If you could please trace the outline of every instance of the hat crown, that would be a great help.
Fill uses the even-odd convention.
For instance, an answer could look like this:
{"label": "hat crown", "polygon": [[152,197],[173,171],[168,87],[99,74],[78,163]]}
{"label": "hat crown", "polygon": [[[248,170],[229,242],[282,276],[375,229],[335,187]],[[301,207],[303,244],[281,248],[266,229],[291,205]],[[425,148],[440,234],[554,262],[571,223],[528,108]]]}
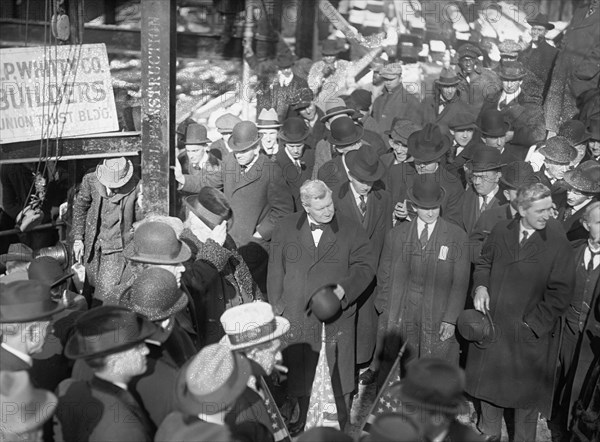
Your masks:
{"label": "hat crown", "polygon": [[566,138],[572,145],[576,145],[584,142],[589,139],[590,134],[586,131],[585,124],[578,120],[568,120],[561,125],[559,129],[558,135]]}
{"label": "hat crown", "polygon": [[326,56],[331,55],[337,55],[340,51],[339,46],[337,40],[332,40],[328,39],[323,41],[321,51],[322,55]]}
{"label": "hat crown", "polygon": [[441,157],[448,149],[448,144],[438,125],[428,123],[420,130],[410,135],[408,139],[409,154],[412,155],[415,160],[422,161],[433,161]]}
{"label": "hat crown", "polygon": [[276,111],[273,107],[269,109],[263,108],[259,114],[257,121],[261,122],[271,122],[278,123],[278,116]]}
{"label": "hat crown", "polygon": [[185,144],[205,144],[210,141],[207,137],[207,131],[206,127],[200,124],[196,123],[192,123],[187,126],[185,137]]}
{"label": "hat crown", "polygon": [[354,121],[352,118],[344,116],[336,119],[331,124],[330,129],[330,133],[332,140],[341,144],[345,144],[351,140],[358,141],[357,134],[361,129]]}
{"label": "hat crown", "polygon": [[516,161],[505,165],[502,169],[502,176],[501,180],[510,187],[517,189],[527,184],[539,181],[534,173],[534,171],[530,163],[522,161]]}
{"label": "hat crown", "polygon": [[413,185],[409,194],[411,200],[416,204],[423,207],[429,207],[433,204],[437,206],[440,205],[444,194],[444,191],[437,178],[434,174],[425,174],[421,175],[417,175],[414,180]]}
{"label": "hat crown", "polygon": [[286,52],[278,54],[276,58],[276,63],[279,69],[285,69],[290,67],[294,64],[295,58],[290,52],[286,51]]}
{"label": "hat crown", "polygon": [[524,67],[521,62],[517,61],[508,60],[501,63],[500,72],[500,78],[507,80],[519,80],[525,76],[525,71]]}
{"label": "hat crown", "polygon": [[488,109],[481,114],[480,121],[480,126],[481,130],[485,135],[496,136],[498,137],[503,136],[506,134],[508,127],[503,114],[496,109]]}
{"label": "hat crown", "polygon": [[28,275],[30,280],[36,280],[49,285],[53,285],[53,283],[63,277],[64,273],[62,266],[56,259],[48,256],[41,256],[34,259],[30,264],[28,270]]}
{"label": "hat crown", "polygon": [[266,302],[258,301],[236,306],[225,311],[221,316],[220,321],[232,347],[236,349],[248,347],[272,340],[286,332],[289,328],[289,322],[283,318],[275,316],[272,306]]}
{"label": "hat crown", "polygon": [[459,79],[455,70],[451,67],[449,68],[443,68],[437,81],[438,84],[443,85],[455,85],[459,83]]}
{"label": "hat crown", "polygon": [[182,242],[178,239],[174,230],[168,224],[156,221],[150,221],[142,224],[135,230],[133,240],[133,256],[127,256],[133,260],[138,260],[141,258],[146,262],[152,263],[153,259],[160,264],[165,259],[174,259],[180,254],[182,246]]}
{"label": "hat crown", "polygon": [[307,308],[322,322],[326,322],[335,317],[341,308],[340,300],[334,292],[336,285],[330,284],[316,290],[311,296],[307,304]]}
{"label": "hat crown", "polygon": [[594,194],[600,193],[600,165],[597,161],[589,160],[579,164],[575,169],[565,173],[564,180],[575,189],[583,193]]}
{"label": "hat crown", "polygon": [[568,139],[562,136],[557,135],[546,140],[546,144],[538,151],[547,159],[560,164],[567,164],[575,158],[577,154],[576,149],[572,147]]}
{"label": "hat crown", "polygon": [[153,321],[167,317],[174,313],[170,311],[182,297],[182,292],[178,289],[176,277],[168,270],[161,268],[149,268],[141,272],[134,281],[129,291],[124,296],[127,302],[122,302],[122,304]]}
{"label": "hat crown", "polygon": [[193,395],[204,396],[213,393],[223,386],[228,379],[233,375],[236,368],[234,356],[232,352],[227,346],[219,344],[213,344],[202,348],[198,354],[193,358],[186,370],[186,381],[188,388]]}
{"label": "hat crown", "polygon": [[303,118],[297,117],[290,117],[284,121],[283,125],[281,129],[280,136],[285,139],[292,141],[294,140],[299,141],[306,138],[308,134],[309,129]]}
{"label": "hat crown", "polygon": [[454,114],[451,118],[449,125],[449,129],[455,129],[471,127],[476,127],[476,116],[470,112],[464,111],[459,111]]}
{"label": "hat crown", "polygon": [[498,50],[499,48],[501,54],[515,54],[515,55],[522,50],[521,44],[520,46],[518,42],[510,39],[508,39],[501,42],[498,45]]}
{"label": "hat crown", "polygon": [[231,137],[229,140],[229,146],[235,151],[242,151],[250,148],[257,144],[260,139],[257,126],[252,121],[243,121],[235,125],[233,129]]}
{"label": "hat crown", "polygon": [[226,113],[217,118],[215,122],[216,128],[221,132],[231,132],[236,124],[242,121],[240,118],[230,113]]}
{"label": "hat crown", "polygon": [[462,311],[458,317],[456,326],[460,335],[468,341],[473,342],[480,347],[484,347],[494,340],[496,336],[495,328],[489,312],[485,314],[474,309],[468,309]]}
{"label": "hat crown", "polygon": [[368,110],[372,103],[372,92],[362,89],[355,89],[350,95],[351,101],[355,104],[357,108],[364,110]]}
{"label": "hat crown", "polygon": [[98,165],[96,169],[96,175],[99,181],[104,185],[108,187],[115,188],[121,187],[128,182],[132,175],[132,165],[130,161],[123,157],[118,157],[120,158],[105,159],[102,164]]}
{"label": "hat crown", "polygon": [[406,119],[396,118],[392,125],[392,129],[389,135],[395,140],[407,145],[408,138],[414,133],[420,130],[422,128],[411,120]]}

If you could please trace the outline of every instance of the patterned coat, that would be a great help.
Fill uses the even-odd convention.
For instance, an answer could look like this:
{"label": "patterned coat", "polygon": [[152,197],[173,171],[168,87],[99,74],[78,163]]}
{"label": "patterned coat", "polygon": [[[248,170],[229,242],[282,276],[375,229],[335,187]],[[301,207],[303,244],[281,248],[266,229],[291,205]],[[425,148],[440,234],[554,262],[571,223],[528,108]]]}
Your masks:
{"label": "patterned coat", "polygon": [[538,78],[542,85],[542,96],[545,100],[550,83],[552,73],[558,52],[556,48],[547,43],[548,42],[544,39],[540,41],[539,40],[536,49],[531,46],[519,54],[518,59],[522,64]]}

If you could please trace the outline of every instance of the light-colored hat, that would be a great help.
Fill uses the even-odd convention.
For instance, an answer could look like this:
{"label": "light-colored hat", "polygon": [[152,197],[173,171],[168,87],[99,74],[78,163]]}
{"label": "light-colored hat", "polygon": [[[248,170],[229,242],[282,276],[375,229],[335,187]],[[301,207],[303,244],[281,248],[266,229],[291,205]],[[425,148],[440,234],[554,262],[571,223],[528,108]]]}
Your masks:
{"label": "light-colored hat", "polygon": [[242,121],[240,118],[230,113],[226,113],[217,118],[215,122],[215,125],[217,129],[221,134],[225,134],[233,132],[233,127],[238,123]]}
{"label": "light-colored hat", "polygon": [[133,174],[133,166],[130,160],[123,157],[112,159],[107,159],[103,161],[103,163],[98,165],[96,169],[96,175],[101,184],[109,188],[118,188],[122,187],[129,182]]}
{"label": "light-colored hat", "polygon": [[396,63],[390,63],[384,66],[380,71],[380,75],[382,78],[391,79],[395,78],[397,76],[402,74],[402,63],[398,62],[394,62]]}
{"label": "light-colored hat", "polygon": [[280,128],[282,124],[278,120],[278,116],[276,111],[273,107],[269,109],[262,109],[257,119],[256,126],[259,129],[275,129]]}

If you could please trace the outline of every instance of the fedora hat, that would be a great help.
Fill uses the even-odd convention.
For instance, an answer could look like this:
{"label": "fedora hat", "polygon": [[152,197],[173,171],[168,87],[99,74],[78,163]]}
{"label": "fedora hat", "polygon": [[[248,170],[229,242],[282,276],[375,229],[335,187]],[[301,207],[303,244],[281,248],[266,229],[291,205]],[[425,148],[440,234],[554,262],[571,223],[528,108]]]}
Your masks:
{"label": "fedora hat", "polygon": [[290,117],[284,121],[283,125],[280,131],[279,136],[282,141],[286,143],[299,143],[304,141],[310,134],[310,129],[305,122],[303,118],[297,117]]}
{"label": "fedora hat", "polygon": [[412,187],[407,190],[407,195],[414,204],[421,208],[427,209],[440,207],[445,196],[445,189],[441,186],[437,177],[433,174],[423,174],[415,177]]}
{"label": "fedora hat", "polygon": [[501,168],[502,174],[500,180],[505,186],[507,188],[515,190],[527,185],[534,183],[539,182],[539,178],[535,174],[533,169],[530,163],[522,161],[516,161],[505,165]]}
{"label": "fedora hat", "polygon": [[564,180],[577,191],[587,194],[596,194],[600,193],[600,165],[597,161],[589,160],[580,164],[573,170],[567,171],[564,176]]}
{"label": "fedora hat", "polygon": [[150,268],[144,270],[138,275],[130,288],[122,294],[119,304],[145,317],[151,321],[162,321],[174,315],[185,308],[189,302],[187,296],[183,291],[178,288],[176,277],[168,270],[161,268]]}
{"label": "fedora hat", "polygon": [[472,129],[472,130],[477,129],[476,116],[472,113],[464,110],[460,110],[452,115],[450,120],[448,124],[449,129],[454,131],[458,131]]}
{"label": "fedora hat", "polygon": [[295,58],[291,52],[287,51],[285,52],[277,55],[276,60],[276,62],[278,69],[285,69],[289,68],[293,66],[295,61]]}
{"label": "fedora hat", "polygon": [[[51,418],[57,406],[58,400],[54,394],[46,390],[34,388],[27,371],[0,371],[0,402],[2,410],[2,440],[11,441],[30,440],[27,438],[18,436],[41,428],[45,422]],[[17,405],[16,412],[12,413],[8,412],[10,405]],[[13,440],[12,435],[17,436]]]}
{"label": "fedora hat", "polygon": [[501,63],[499,75],[502,80],[509,81],[516,81],[520,80],[524,78],[526,74],[525,70],[523,66],[520,62],[516,61],[504,61]]}
{"label": "fedora hat", "polygon": [[14,243],[9,245],[7,253],[0,255],[0,263],[5,264],[10,261],[15,261],[28,262],[32,261],[33,257],[33,252],[31,248],[24,244],[20,243]]}
{"label": "fedora hat", "polygon": [[201,349],[199,353],[187,362],[180,370],[176,383],[176,400],[178,407],[186,414],[196,416],[200,413],[210,415],[216,414],[231,407],[246,388],[248,380],[252,374],[251,366],[246,357],[238,353],[233,352],[230,347],[220,344],[211,344]]}
{"label": "fedora hat", "polygon": [[500,137],[504,136],[511,126],[505,119],[503,113],[495,109],[489,109],[481,113],[479,120],[480,120],[478,125],[483,135],[490,137]]}
{"label": "fedora hat", "polygon": [[51,317],[64,309],[64,304],[55,302],[51,298],[51,293],[50,286],[41,282],[32,280],[20,280],[2,284],[0,291],[0,323],[19,323],[36,321]]}
{"label": "fedora hat", "polygon": [[278,116],[276,110],[273,108],[267,109],[263,108],[260,113],[257,119],[256,127],[259,129],[277,129],[283,125],[278,121]]}
{"label": "fedora hat", "polygon": [[206,127],[197,123],[192,123],[188,125],[186,130],[184,144],[188,145],[207,144],[212,142],[207,136],[207,131]]}
{"label": "fedora hat", "polygon": [[505,165],[501,159],[501,154],[499,150],[488,146],[482,143],[478,143],[473,146],[473,154],[469,162],[471,172],[481,172],[499,169]]}
{"label": "fedora hat", "polygon": [[227,340],[232,350],[236,350],[248,348],[259,344],[273,340],[282,336],[289,330],[290,324],[288,320],[279,316],[275,316],[272,306],[268,303],[259,301],[260,302],[247,303],[233,307],[225,311],[220,317],[220,321],[227,336]]}
{"label": "fedora hat", "polygon": [[337,40],[331,40],[327,39],[322,42],[321,52],[322,56],[334,56],[340,53],[342,50],[339,45]]}
{"label": "fedora hat", "polygon": [[421,130],[410,135],[407,141],[408,149],[408,154],[412,156],[416,161],[423,162],[430,162],[441,158],[448,151],[450,146],[449,139],[443,135],[439,126],[428,122]]}
{"label": "fedora hat", "polygon": [[191,257],[191,250],[187,245],[178,239],[175,232],[172,227],[165,223],[156,221],[150,221],[142,223],[134,232],[133,239],[125,248],[123,253],[126,258],[132,261],[153,264],[163,264],[172,265],[185,262]]}
{"label": "fedora hat", "polygon": [[569,164],[577,155],[577,150],[573,147],[571,145],[568,139],[562,136],[555,136],[548,139],[542,147],[537,151],[547,159],[558,164]]}
{"label": "fedora hat", "polygon": [[361,140],[364,132],[364,128],[354,122],[352,118],[343,116],[331,122],[330,133],[327,140],[331,145],[343,147],[354,144]]}
{"label": "fedora hat", "polygon": [[129,182],[133,175],[133,166],[130,160],[126,159],[123,156],[118,158],[110,159],[105,159],[102,164],[99,164],[96,169],[96,175],[101,184],[109,188],[113,188],[114,189],[122,187]]}
{"label": "fedora hat", "polygon": [[47,256],[41,256],[34,259],[30,264],[28,268],[28,276],[30,280],[35,280],[43,283],[51,287],[55,287],[74,275],[74,271],[70,271],[65,272],[59,261],[54,258]]}
{"label": "fedora hat", "polygon": [[383,66],[379,72],[380,76],[385,79],[393,79],[402,74],[403,66],[401,62],[397,62],[393,63],[389,63]]}
{"label": "fedora hat", "polygon": [[325,112],[323,117],[319,121],[324,122],[337,115],[346,115],[351,117],[355,114],[355,110],[348,107],[342,98],[338,97],[332,97],[325,102]]}
{"label": "fedora hat", "polygon": [[587,132],[584,123],[578,120],[566,120],[560,127],[557,135],[565,137],[571,144],[573,146],[585,143],[591,138],[591,134]]}
{"label": "fedora hat", "polygon": [[215,125],[219,133],[224,134],[228,134],[232,132],[234,126],[238,123],[242,121],[240,118],[230,113],[226,113],[217,118],[215,122]]}
{"label": "fedora hat", "polygon": [[439,86],[456,86],[461,81],[457,75],[456,71],[452,68],[443,68],[439,78],[434,81]]}
{"label": "fedora hat", "polygon": [[464,371],[459,367],[442,359],[434,358],[420,358],[408,364],[405,378],[391,387],[392,397],[398,397],[403,402],[417,405],[424,409],[456,415],[468,412],[469,408],[464,397],[464,391],[466,383]]}
{"label": "fedora hat", "polygon": [[328,284],[321,287],[314,292],[310,297],[305,308],[308,314],[313,313],[317,319],[323,322],[327,322],[336,317],[341,310],[341,303],[334,290],[338,284]]}
{"label": "fedora hat", "polygon": [[548,16],[540,12],[532,19],[531,20],[527,20],[527,23],[531,26],[542,26],[546,28],[548,30],[552,30],[555,26],[551,23],[548,20]]}
{"label": "fedora hat", "polygon": [[220,191],[208,186],[202,188],[198,194],[189,196],[184,199],[184,203],[188,209],[212,230],[218,225],[231,218],[233,213],[231,207],[224,194]]}
{"label": "fedora hat", "polygon": [[157,332],[158,328],[146,318],[122,306],[103,305],[87,311],[77,318],[73,328],[73,333],[67,342],[64,352],[69,359],[87,359],[121,352],[136,346]]}
{"label": "fedora hat", "polygon": [[228,142],[229,148],[234,152],[239,152],[244,151],[256,146],[259,142],[261,138],[261,134],[259,134],[257,126],[253,123],[249,121],[242,121],[233,128],[232,134]]}
{"label": "fedora hat", "polygon": [[374,182],[382,178],[386,169],[384,164],[376,153],[370,146],[363,145],[357,150],[346,153],[345,161],[350,174],[357,179],[366,182]]}
{"label": "fedora hat", "polygon": [[414,133],[422,129],[421,126],[408,119],[404,119],[396,117],[393,122],[390,130],[384,132],[385,135],[387,135],[394,140],[400,142],[406,146],[408,142],[408,138]]}
{"label": "fedora hat", "polygon": [[419,429],[416,425],[410,418],[399,413],[387,412],[377,416],[371,425],[369,431],[369,436],[366,437],[365,442],[417,442],[423,440]]}
{"label": "fedora hat", "polygon": [[496,329],[490,314],[489,309],[486,314],[474,309],[468,309],[461,312],[458,317],[456,326],[457,326],[458,331],[463,338],[480,348],[487,348],[496,338]]}

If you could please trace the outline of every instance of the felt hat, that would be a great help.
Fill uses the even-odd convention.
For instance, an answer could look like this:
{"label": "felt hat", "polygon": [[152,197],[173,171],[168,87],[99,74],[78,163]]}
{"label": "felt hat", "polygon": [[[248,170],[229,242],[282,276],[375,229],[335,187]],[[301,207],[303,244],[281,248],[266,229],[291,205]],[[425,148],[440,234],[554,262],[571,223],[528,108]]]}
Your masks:
{"label": "felt hat", "polygon": [[569,164],[577,155],[577,150],[573,147],[571,145],[567,138],[560,136],[555,136],[548,139],[542,147],[537,151],[547,159],[558,164]]}
{"label": "felt hat", "polygon": [[371,91],[363,90],[365,89],[355,89],[349,96],[350,107],[356,110],[364,111],[368,111],[372,103],[372,95]]}
{"label": "felt hat", "polygon": [[259,134],[257,126],[253,123],[249,121],[242,121],[234,127],[230,138],[228,142],[229,148],[234,152],[239,152],[247,150],[256,146],[261,141],[261,134]]}
{"label": "felt hat", "polygon": [[415,177],[412,187],[407,190],[407,196],[414,204],[421,208],[428,209],[440,207],[445,197],[445,189],[440,185],[439,180],[434,174],[423,174]]}
{"label": "felt hat", "polygon": [[568,120],[561,124],[557,135],[565,137],[571,144],[573,146],[575,146],[586,142],[590,139],[591,135],[590,133],[586,131],[585,124],[578,120]]}
{"label": "felt hat", "polygon": [[542,26],[546,28],[548,30],[552,30],[555,26],[551,23],[548,21],[548,17],[547,15],[540,12],[533,19],[527,20],[527,23],[531,26]]}
{"label": "felt hat", "polygon": [[450,144],[448,137],[444,136],[438,126],[429,122],[420,130],[410,135],[407,141],[408,149],[408,154],[412,156],[416,161],[423,162],[430,162],[441,158],[449,150]]}
{"label": "felt hat", "polygon": [[504,165],[501,170],[502,174],[500,180],[507,188],[516,190],[522,187],[539,181],[539,179],[535,173],[530,163],[522,161],[517,161]]}
{"label": "felt hat", "polygon": [[17,323],[30,322],[49,318],[64,309],[64,304],[55,302],[51,298],[51,293],[50,286],[41,282],[33,280],[19,280],[0,285],[0,323]]}
{"label": "felt hat", "polygon": [[510,124],[505,119],[503,113],[495,109],[489,109],[481,113],[478,125],[483,135],[489,137],[500,137],[505,136],[507,131],[509,130]]}
{"label": "felt hat", "polygon": [[73,329],[73,333],[65,346],[65,356],[71,359],[87,359],[121,352],[136,346],[143,342],[152,335],[157,332],[158,328],[146,318],[122,306],[103,305],[87,311],[77,318]]}
{"label": "felt hat", "polygon": [[350,175],[359,180],[366,182],[374,182],[382,178],[386,169],[384,164],[374,150],[369,146],[363,145],[358,149],[347,153],[345,159]]}
{"label": "felt hat", "polygon": [[481,143],[478,143],[473,146],[473,154],[469,162],[471,172],[481,172],[499,169],[505,165],[502,161],[500,151],[496,148],[490,147]]}
{"label": "felt hat", "polygon": [[402,74],[403,66],[401,62],[396,62],[392,63],[388,63],[382,67],[379,73],[382,78],[387,79],[393,79]]}
{"label": "felt hat", "polygon": [[220,317],[220,321],[227,336],[227,340],[231,349],[236,350],[248,348],[259,344],[273,340],[282,336],[289,330],[290,324],[288,320],[279,316],[275,316],[272,306],[268,303],[259,301],[260,302],[247,303],[233,307],[225,311]]}
{"label": "felt hat", "polygon": [[227,134],[233,132],[233,127],[238,123],[242,121],[240,118],[230,113],[226,113],[217,118],[215,122],[215,125],[218,131],[222,134]]}
{"label": "felt hat", "polygon": [[122,187],[129,182],[133,175],[133,166],[130,160],[123,157],[111,159],[105,159],[102,164],[99,164],[96,169],[96,175],[101,184],[109,188],[113,188],[114,189]]}
{"label": "felt hat", "polygon": [[325,112],[323,117],[319,121],[324,122],[337,115],[345,115],[352,116],[355,114],[355,110],[348,107],[342,98],[338,97],[332,97],[325,102]]}
{"label": "felt hat", "polygon": [[468,42],[461,45],[458,49],[457,53],[459,59],[464,57],[468,57],[476,59],[483,55],[481,49],[475,45],[469,42]]}
{"label": "felt hat", "polygon": [[589,160],[580,164],[573,170],[567,171],[564,176],[564,180],[573,188],[578,191],[587,194],[596,194],[600,193],[600,165],[597,161]]}
{"label": "felt hat", "polygon": [[341,310],[341,303],[334,291],[337,285],[335,284],[328,284],[316,290],[310,297],[307,303],[306,312],[314,314],[316,318],[323,322],[328,322],[337,316]]}
{"label": "felt hat", "polygon": [[295,58],[291,52],[287,51],[285,52],[277,55],[276,62],[278,69],[286,69],[292,67],[295,61]]}
{"label": "felt hat", "polygon": [[211,229],[231,218],[233,213],[230,205],[224,194],[220,190],[206,186],[201,189],[199,193],[184,198],[184,202],[187,208],[205,224]]}
{"label": "felt hat", "polygon": [[290,117],[284,121],[283,125],[280,131],[279,136],[282,141],[286,143],[299,143],[304,141],[310,134],[310,129],[305,122],[303,118],[295,117]]}
{"label": "felt hat", "polygon": [[212,142],[207,136],[207,131],[206,127],[197,123],[191,123],[186,130],[184,144],[188,145],[207,144]]}
{"label": "felt hat", "polygon": [[354,122],[352,118],[343,116],[331,122],[330,133],[327,140],[331,145],[343,147],[354,144],[361,140],[364,132],[364,128]]}
{"label": "felt hat", "polygon": [[419,406],[424,409],[456,415],[466,413],[469,409],[464,396],[464,391],[466,383],[464,371],[458,365],[452,364],[442,359],[434,358],[420,358],[408,364],[406,375],[401,381],[391,387],[392,397],[398,397],[403,402]]}
{"label": "felt hat", "polygon": [[176,133],[180,135],[185,136],[187,128],[189,125],[196,122],[195,120],[189,117],[180,123],[179,123],[176,129]]}
{"label": "felt hat", "polygon": [[522,63],[515,61],[502,61],[500,68],[499,76],[502,80],[509,81],[517,81],[522,79],[525,77],[526,73]]}
{"label": "felt hat", "polygon": [[165,223],[156,221],[150,221],[142,223],[134,232],[133,238],[125,248],[123,253],[126,258],[138,262],[156,264],[165,264],[172,265],[185,262],[191,257],[191,250],[187,245],[178,239],[175,232],[172,227]]}
{"label": "felt hat", "polygon": [[399,413],[385,412],[377,416],[370,427],[369,436],[366,437],[365,442],[417,442],[422,440],[419,429],[411,419]]}
{"label": "felt hat", "polygon": [[487,348],[496,338],[496,330],[489,311],[485,314],[475,309],[468,309],[461,312],[458,317],[456,326],[457,326],[458,331],[463,338],[480,348]]}
{"label": "felt hat", "polygon": [[443,68],[439,78],[434,81],[439,86],[456,86],[461,81],[457,75],[456,71],[452,68]]}
{"label": "felt hat", "polygon": [[295,110],[301,110],[307,108],[312,102],[314,98],[313,92],[308,88],[301,88],[291,97],[290,102],[290,106]]}
{"label": "felt hat", "polygon": [[339,45],[337,40],[333,40],[327,39],[322,42],[321,52],[322,56],[335,56],[339,54],[342,50]]}
{"label": "felt hat", "polygon": [[393,121],[391,130],[385,131],[384,133],[394,140],[400,142],[404,145],[407,145],[409,137],[414,133],[421,130],[421,126],[415,123],[412,120],[404,119],[397,117]]}
{"label": "felt hat", "polygon": [[10,261],[14,261],[29,262],[33,260],[33,252],[31,248],[24,244],[20,243],[14,243],[9,245],[7,253],[0,255],[0,263],[5,264]]}
{"label": "felt hat", "polygon": [[185,308],[188,303],[188,298],[186,294],[178,288],[176,277],[168,270],[161,268],[150,268],[144,270],[138,275],[130,288],[123,293],[119,301],[119,305],[126,307],[152,321],[162,321],[174,315]]}
{"label": "felt hat", "polygon": [[278,116],[276,110],[273,108],[267,109],[263,108],[257,118],[256,127],[259,129],[277,129],[283,125],[278,121]]}
{"label": "felt hat", "polygon": [[54,258],[47,256],[41,256],[34,259],[28,267],[28,275],[29,279],[39,281],[51,287],[55,287],[74,275],[74,271],[70,271],[65,272],[59,261]]}
{"label": "felt hat", "polygon": [[470,129],[474,130],[478,127],[476,123],[476,117],[473,113],[463,110],[459,110],[452,115],[448,124],[448,126],[451,130],[456,131],[466,130]]}

